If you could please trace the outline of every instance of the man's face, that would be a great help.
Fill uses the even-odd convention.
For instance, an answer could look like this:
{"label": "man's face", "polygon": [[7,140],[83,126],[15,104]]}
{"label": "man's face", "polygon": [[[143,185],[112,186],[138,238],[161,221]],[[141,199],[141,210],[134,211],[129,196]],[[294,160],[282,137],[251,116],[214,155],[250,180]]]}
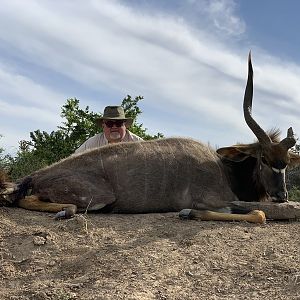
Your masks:
{"label": "man's face", "polygon": [[103,127],[103,131],[107,140],[110,142],[108,143],[116,143],[122,141],[125,136],[126,132],[125,120],[104,120],[102,127]]}

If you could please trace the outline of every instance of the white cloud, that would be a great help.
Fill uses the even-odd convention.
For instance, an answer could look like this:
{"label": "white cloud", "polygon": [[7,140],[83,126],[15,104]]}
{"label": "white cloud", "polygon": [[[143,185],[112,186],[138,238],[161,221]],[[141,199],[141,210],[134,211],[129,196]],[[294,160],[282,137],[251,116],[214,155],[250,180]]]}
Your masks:
{"label": "white cloud", "polygon": [[239,36],[245,32],[246,28],[245,22],[236,15],[235,11],[236,7],[236,3],[232,0],[213,0],[207,2],[206,10],[209,14],[209,18],[212,20],[217,29],[229,35]]}
{"label": "white cloud", "polygon": [[[246,79],[247,53],[249,49],[235,48],[227,41],[225,44],[203,26],[192,27],[191,23],[172,14],[150,13],[141,9],[137,10],[118,1],[57,1],[3,1],[0,13],[0,39],[4,44],[3,48],[13,53],[20,63],[44,69],[53,78],[58,74],[74,85],[80,85],[83,94],[98,93],[97,99],[102,99],[104,105],[108,94],[113,91],[114,95],[120,95],[119,101],[127,94],[144,95],[147,108],[145,119],[150,123],[144,125],[155,132],[159,131],[174,136],[176,132],[221,145],[249,139],[252,135],[244,123],[242,113],[242,101]],[[0,112],[2,116],[17,115],[20,119],[33,118],[40,129],[49,128],[50,123],[58,125],[60,107],[68,96],[57,87],[54,80],[49,83],[39,79],[37,70],[34,78],[16,66],[8,67],[12,60],[7,57],[0,57]],[[297,114],[289,109],[297,104],[296,100],[300,94],[299,67],[271,58],[255,47],[253,54],[255,81],[254,116],[258,118],[264,128],[273,127],[273,121],[269,118],[271,110],[277,116],[278,126],[285,125],[290,121],[298,127]],[[240,36],[246,31],[246,24],[237,16],[235,2],[231,0],[197,1],[190,1],[190,5],[205,13],[217,29],[229,36]],[[174,117],[175,123],[166,122],[162,117],[171,110]],[[90,105],[85,97],[82,105]],[[159,115],[153,115],[151,110],[159,111]],[[15,131],[21,136],[21,127]]]}
{"label": "white cloud", "polygon": [[60,93],[51,91],[48,87],[43,86],[27,77],[19,74],[0,63],[0,86],[2,102],[5,98],[9,105],[14,105],[13,103],[14,99],[17,99],[23,103],[27,105],[32,105],[49,110],[57,111],[57,106],[62,102],[59,100],[63,99],[64,95]]}
{"label": "white cloud", "polygon": [[192,7],[194,14],[192,14],[193,20],[196,23],[198,19],[202,19],[200,24],[204,24],[209,30],[211,34],[217,34],[220,39],[224,38],[239,38],[243,37],[246,31],[246,23],[239,17],[238,12],[238,6],[236,1],[232,0],[186,0],[186,3]]}
{"label": "white cloud", "polygon": [[59,111],[54,112],[50,112],[44,107],[45,108],[40,108],[32,106],[27,106],[19,105],[13,102],[10,104],[0,99],[0,111],[2,118],[6,115],[8,116],[12,116],[17,120],[25,119],[30,120],[35,122],[40,121],[38,122],[48,123],[52,125],[53,125],[57,124]]}

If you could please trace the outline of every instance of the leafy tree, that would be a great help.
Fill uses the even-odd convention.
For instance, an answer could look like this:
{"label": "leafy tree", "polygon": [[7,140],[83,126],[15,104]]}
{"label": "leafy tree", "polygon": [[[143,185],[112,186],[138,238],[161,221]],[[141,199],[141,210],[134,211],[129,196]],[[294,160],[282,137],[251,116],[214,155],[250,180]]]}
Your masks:
{"label": "leafy tree", "polygon": [[298,154],[300,153],[300,144],[297,143],[291,150],[295,153]]}
{"label": "leafy tree", "polygon": [[101,117],[100,113],[89,112],[89,106],[82,110],[79,106],[79,100],[75,98],[71,99],[68,99],[66,104],[62,108],[61,117],[67,121],[62,122],[63,126],[58,126],[59,130],[67,137],[68,141],[67,147],[71,155],[85,140],[99,132],[99,127],[96,125],[95,120]]}
{"label": "leafy tree", "polygon": [[[0,163],[1,169],[3,165],[4,156],[3,152],[4,154],[4,150],[1,146],[0,149]],[[0,138],[2,138],[2,135],[0,135]]]}
{"label": "leafy tree", "polygon": [[[72,98],[67,100],[61,111],[61,116],[64,120],[61,126],[58,126],[58,130],[48,133],[44,131],[38,130],[30,133],[30,140],[26,140],[20,141],[19,150],[15,158],[10,157],[10,174],[13,179],[16,179],[32,172],[40,168],[53,163],[72,154],[84,141],[103,130],[96,125],[95,120],[102,115],[99,113],[90,112],[88,105],[84,110],[79,107],[79,99]],[[123,99],[121,104],[123,107],[127,116],[135,119],[130,129],[134,133],[146,140],[163,137],[161,133],[152,136],[147,133],[147,128],[143,128],[143,124],[139,124],[136,119],[142,112],[137,103],[144,98],[140,96],[133,98],[129,95]]]}
{"label": "leafy tree", "polygon": [[[4,150],[1,146],[0,149],[0,170],[6,171],[9,169],[10,159],[9,161],[9,156],[5,154],[5,148]],[[0,133],[0,138],[1,140],[2,136]]]}
{"label": "leafy tree", "polygon": [[47,162],[41,157],[37,156],[35,152],[33,151],[18,151],[16,156],[14,157],[9,157],[10,162],[10,166],[8,172],[9,177],[13,180],[16,180],[29,174],[37,170],[46,166],[47,166]]}
{"label": "leafy tree", "polygon": [[[7,175],[7,162],[6,155],[4,153],[5,150],[1,147],[0,148],[0,189],[3,188],[3,181],[6,181],[8,176]],[[2,135],[0,135],[0,140],[2,137]],[[0,203],[3,205],[4,203]],[[0,197],[1,198],[1,195]],[[1,200],[0,201],[1,202]]]}
{"label": "leafy tree", "polygon": [[147,128],[143,128],[143,124],[141,124],[137,123],[137,118],[142,112],[138,106],[138,102],[144,99],[143,98],[142,96],[138,96],[133,99],[132,99],[130,95],[126,95],[128,96],[123,99],[121,105],[124,109],[126,116],[134,119],[134,121],[130,129],[130,131],[139,136],[145,140],[149,140],[153,139],[162,138],[164,134],[160,133],[156,133],[158,134],[152,136],[147,133]]}

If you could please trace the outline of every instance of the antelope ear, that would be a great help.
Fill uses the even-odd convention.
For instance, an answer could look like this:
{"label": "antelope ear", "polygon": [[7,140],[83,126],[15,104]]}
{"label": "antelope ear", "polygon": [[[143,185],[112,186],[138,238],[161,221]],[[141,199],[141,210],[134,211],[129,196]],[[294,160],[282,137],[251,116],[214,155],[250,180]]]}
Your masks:
{"label": "antelope ear", "polygon": [[256,152],[257,152],[255,147],[247,145],[235,145],[233,146],[220,148],[215,151],[223,158],[231,161],[238,162],[244,161],[246,159],[251,156],[256,158]]}
{"label": "antelope ear", "polygon": [[293,152],[289,151],[290,163],[288,164],[289,168],[291,168],[296,167],[300,165],[300,156],[297,154]]}

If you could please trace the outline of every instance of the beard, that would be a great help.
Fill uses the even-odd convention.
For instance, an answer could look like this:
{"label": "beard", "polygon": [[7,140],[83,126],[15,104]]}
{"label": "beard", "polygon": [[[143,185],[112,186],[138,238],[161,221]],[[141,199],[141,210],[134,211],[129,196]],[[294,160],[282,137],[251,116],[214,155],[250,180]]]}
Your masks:
{"label": "beard", "polygon": [[110,135],[110,139],[115,140],[120,140],[121,138],[121,136],[119,132],[111,132]]}

